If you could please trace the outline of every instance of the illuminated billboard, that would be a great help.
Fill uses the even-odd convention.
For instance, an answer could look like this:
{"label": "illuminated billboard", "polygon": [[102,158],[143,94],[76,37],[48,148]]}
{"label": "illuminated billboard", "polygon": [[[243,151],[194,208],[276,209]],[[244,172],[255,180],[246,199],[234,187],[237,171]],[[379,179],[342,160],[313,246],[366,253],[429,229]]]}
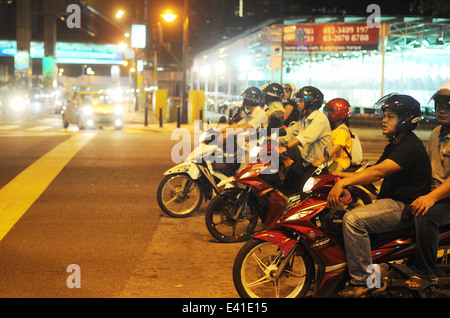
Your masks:
{"label": "illuminated billboard", "polygon": [[[79,43],[57,42],[55,55],[56,63],[61,64],[95,64],[118,65],[122,65],[124,62],[124,54],[119,49],[117,45],[109,44],[87,44]],[[0,41],[0,57],[13,57],[16,55],[17,51],[16,41]],[[30,58],[35,59],[43,59],[45,51],[43,42],[31,42],[30,49]]]}

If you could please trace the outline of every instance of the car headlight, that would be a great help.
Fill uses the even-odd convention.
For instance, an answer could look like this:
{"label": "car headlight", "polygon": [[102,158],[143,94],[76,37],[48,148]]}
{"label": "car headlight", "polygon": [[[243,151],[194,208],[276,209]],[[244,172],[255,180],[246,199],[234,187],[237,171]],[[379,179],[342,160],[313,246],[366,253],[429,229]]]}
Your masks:
{"label": "car headlight", "polygon": [[319,180],[318,178],[310,177],[305,183],[303,187],[303,191],[304,193],[308,193],[311,192],[312,188],[319,182]]}
{"label": "car headlight", "polygon": [[21,97],[15,97],[11,99],[10,106],[14,111],[24,111],[26,107],[26,102],[25,98]]}
{"label": "car headlight", "polygon": [[84,115],[88,115],[88,116],[93,114],[93,109],[90,107],[86,106],[82,108],[82,111]]}

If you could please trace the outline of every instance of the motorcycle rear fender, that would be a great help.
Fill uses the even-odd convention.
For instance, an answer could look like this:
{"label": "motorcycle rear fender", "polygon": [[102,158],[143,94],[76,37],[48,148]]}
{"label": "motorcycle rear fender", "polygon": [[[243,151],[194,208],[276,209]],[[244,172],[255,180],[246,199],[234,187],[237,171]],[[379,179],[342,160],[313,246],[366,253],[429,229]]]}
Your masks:
{"label": "motorcycle rear fender", "polygon": [[[277,245],[280,249],[284,258],[292,249],[297,243],[297,239],[292,238],[287,236],[284,232],[277,230],[267,230],[259,232],[252,235],[252,237],[261,240]],[[305,252],[302,248],[298,247],[297,250],[297,254],[301,255]]]}
{"label": "motorcycle rear fender", "polygon": [[193,180],[196,180],[200,178],[201,174],[201,173],[197,165],[193,164],[189,162],[184,162],[186,163],[181,163],[171,168],[165,172],[164,171],[164,175],[166,175],[184,173],[188,174]]}

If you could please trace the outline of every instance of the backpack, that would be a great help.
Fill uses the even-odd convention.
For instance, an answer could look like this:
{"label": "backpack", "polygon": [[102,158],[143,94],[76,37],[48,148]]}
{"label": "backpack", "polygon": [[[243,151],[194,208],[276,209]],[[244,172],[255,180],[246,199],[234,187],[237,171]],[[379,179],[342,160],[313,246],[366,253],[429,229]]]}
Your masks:
{"label": "backpack", "polygon": [[346,153],[349,157],[351,161],[351,165],[359,165],[361,162],[363,157],[363,153],[361,144],[359,139],[357,135],[353,133],[349,130],[349,132],[351,136],[352,144],[351,150],[350,154],[348,151],[345,147],[343,148]]}

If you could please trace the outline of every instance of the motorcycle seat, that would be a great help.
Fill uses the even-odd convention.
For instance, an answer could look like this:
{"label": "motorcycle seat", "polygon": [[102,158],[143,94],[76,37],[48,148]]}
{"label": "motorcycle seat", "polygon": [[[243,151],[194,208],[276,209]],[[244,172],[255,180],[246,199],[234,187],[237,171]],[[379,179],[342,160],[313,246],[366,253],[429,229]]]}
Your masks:
{"label": "motorcycle seat", "polygon": [[411,238],[415,241],[415,230],[414,226],[410,226],[399,230],[381,233],[371,234],[369,235],[371,243],[372,249],[375,249],[383,245],[398,239],[402,239]]}

